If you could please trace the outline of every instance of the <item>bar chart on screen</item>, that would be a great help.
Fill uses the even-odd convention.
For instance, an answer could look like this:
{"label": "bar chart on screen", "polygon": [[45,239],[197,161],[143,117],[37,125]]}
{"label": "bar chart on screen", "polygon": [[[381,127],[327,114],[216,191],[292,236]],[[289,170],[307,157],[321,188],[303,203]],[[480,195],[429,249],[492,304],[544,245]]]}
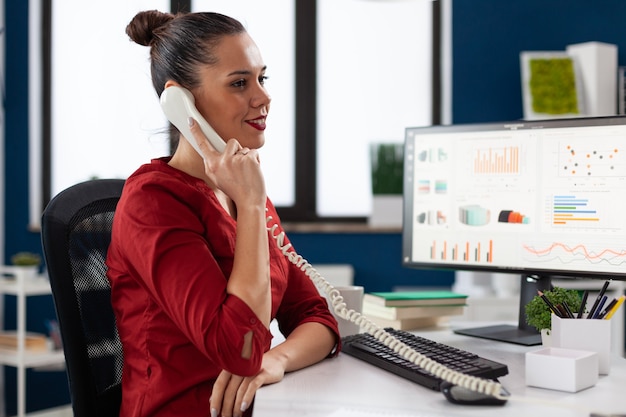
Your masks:
{"label": "bar chart on screen", "polygon": [[484,148],[480,148],[475,151],[475,155],[473,163],[473,174],[518,174],[520,171],[520,150],[518,146],[509,146],[511,147],[494,148],[488,147]]}
{"label": "bar chart on screen", "polygon": [[476,242],[465,241],[433,240],[429,249],[431,260],[449,261],[458,262],[474,262],[479,263],[484,262],[489,263],[493,263],[493,250],[494,242],[489,238],[484,241],[474,241]]}

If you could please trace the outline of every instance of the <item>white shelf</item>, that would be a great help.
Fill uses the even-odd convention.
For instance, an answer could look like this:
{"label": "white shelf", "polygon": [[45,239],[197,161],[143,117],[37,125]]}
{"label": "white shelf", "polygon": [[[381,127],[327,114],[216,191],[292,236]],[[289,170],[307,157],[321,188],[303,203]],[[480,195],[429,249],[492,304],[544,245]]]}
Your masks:
{"label": "white shelf", "polygon": [[42,277],[38,277],[38,278],[26,281],[20,281],[13,279],[0,279],[0,293],[14,295],[24,294],[25,296],[46,295],[51,293],[50,284],[48,280]]}
{"label": "white shelf", "polygon": [[26,326],[26,297],[31,296],[47,295],[51,293],[51,287],[47,278],[18,267],[0,266],[0,295],[10,295],[16,297],[16,313],[17,323],[16,327],[17,347],[13,349],[9,348],[0,348],[0,364],[15,367],[17,371],[17,417],[26,417],[26,369],[32,368],[51,369],[61,369],[65,362],[63,350],[29,350],[25,348]]}
{"label": "white shelf", "polygon": [[17,367],[22,366],[29,368],[33,368],[45,366],[56,365],[64,362],[64,354],[62,350],[46,351],[33,351],[31,352],[27,351],[20,355],[14,350],[0,348],[0,364]]}

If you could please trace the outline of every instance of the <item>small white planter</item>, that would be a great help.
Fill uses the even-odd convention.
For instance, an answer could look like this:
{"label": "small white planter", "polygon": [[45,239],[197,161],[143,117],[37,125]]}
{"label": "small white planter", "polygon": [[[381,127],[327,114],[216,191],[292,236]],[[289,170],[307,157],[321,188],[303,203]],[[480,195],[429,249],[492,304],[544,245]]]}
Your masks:
{"label": "small white planter", "polygon": [[368,224],[373,227],[402,227],[403,203],[403,195],[374,195],[371,215],[370,215]]}
{"label": "small white planter", "polygon": [[550,330],[551,329],[542,329],[541,332],[542,347],[551,347],[552,345],[552,336]]}

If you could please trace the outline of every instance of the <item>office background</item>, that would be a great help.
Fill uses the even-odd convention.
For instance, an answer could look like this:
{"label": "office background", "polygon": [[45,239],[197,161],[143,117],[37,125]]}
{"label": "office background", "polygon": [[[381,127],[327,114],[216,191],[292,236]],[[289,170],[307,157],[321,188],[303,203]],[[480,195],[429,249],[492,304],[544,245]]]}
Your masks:
{"label": "office background", "polygon": [[[497,0],[452,0],[452,122],[457,123],[520,119],[522,115],[519,52],[525,50],[563,50],[570,44],[591,41],[599,41],[619,45],[618,64],[626,66],[626,2],[619,0],[525,0],[521,2],[504,2]],[[9,259],[13,253],[24,250],[40,252],[40,234],[28,228],[28,1],[6,0],[4,17],[6,24],[5,104],[4,191],[4,260]],[[312,263],[346,263],[354,266],[356,284],[364,285],[367,291],[389,290],[396,286],[435,286],[450,285],[453,281],[453,272],[414,271],[403,269],[400,264],[401,242],[400,233],[291,232],[290,236],[296,248]],[[28,412],[69,402],[64,372],[28,372]],[[29,303],[28,327],[33,330],[45,331],[44,320],[55,315],[50,297],[37,297]],[[15,412],[15,369],[5,368],[5,394],[8,416]],[[15,306],[9,296],[4,303],[4,320],[7,328],[15,324]],[[85,12],[84,18],[94,18],[94,14]]]}

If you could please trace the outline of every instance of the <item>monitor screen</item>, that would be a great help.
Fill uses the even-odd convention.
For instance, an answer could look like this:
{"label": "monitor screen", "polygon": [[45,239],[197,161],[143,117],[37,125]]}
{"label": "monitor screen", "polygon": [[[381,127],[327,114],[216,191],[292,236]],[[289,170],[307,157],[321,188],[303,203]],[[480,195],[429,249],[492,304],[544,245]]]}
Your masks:
{"label": "monitor screen", "polygon": [[626,280],[626,137],[626,117],[579,118],[407,128],[405,142],[403,240],[403,265],[407,267],[517,273],[524,275],[577,277]]}

